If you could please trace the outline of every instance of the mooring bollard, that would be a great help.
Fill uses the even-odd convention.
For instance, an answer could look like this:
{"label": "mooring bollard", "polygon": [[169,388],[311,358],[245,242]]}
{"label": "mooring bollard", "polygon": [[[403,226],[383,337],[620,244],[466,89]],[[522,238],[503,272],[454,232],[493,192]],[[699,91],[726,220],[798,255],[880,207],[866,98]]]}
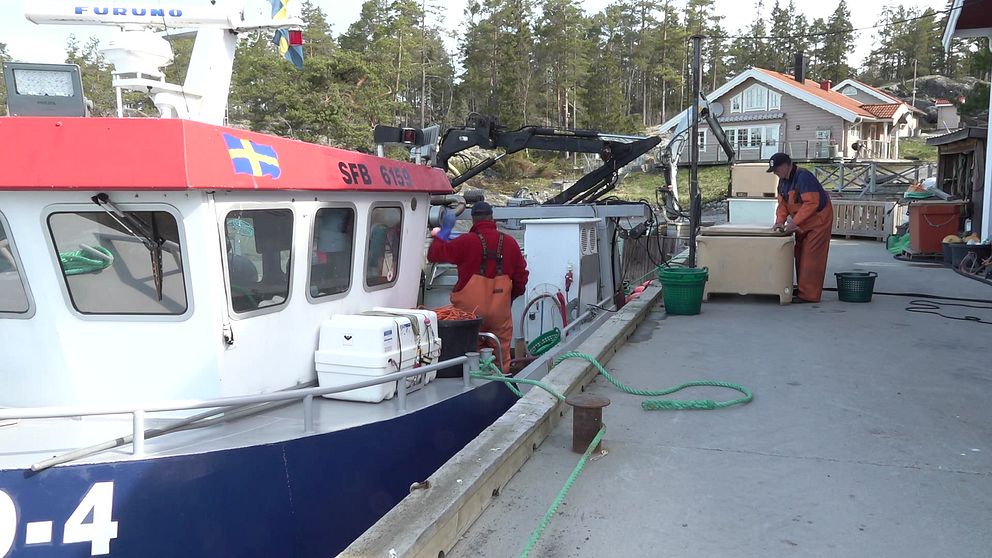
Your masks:
{"label": "mooring bollard", "polygon": [[[601,428],[602,424],[602,408],[610,404],[610,400],[604,396],[588,393],[580,393],[566,398],[565,402],[573,407],[573,430],[572,451],[580,454],[584,453]],[[599,451],[601,444],[600,443],[593,451]]]}

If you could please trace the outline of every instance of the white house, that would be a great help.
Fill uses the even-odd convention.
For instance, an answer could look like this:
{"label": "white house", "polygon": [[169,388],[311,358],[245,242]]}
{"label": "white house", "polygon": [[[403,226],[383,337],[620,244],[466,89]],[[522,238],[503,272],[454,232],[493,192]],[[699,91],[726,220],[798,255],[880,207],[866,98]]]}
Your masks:
{"label": "white house", "polygon": [[[868,106],[889,106],[895,104],[906,104],[902,100],[879,89],[854,79],[849,78],[833,86],[831,89],[863,103]],[[910,137],[918,134],[919,126],[919,117],[926,113],[908,105],[911,110],[902,114],[901,121],[897,123],[899,137]]]}
{"label": "white house", "polygon": [[[819,82],[805,79],[803,69],[798,70],[799,77],[759,68],[751,68],[733,78],[707,96],[711,103],[718,104],[723,113],[718,119],[737,152],[737,160],[763,160],[781,150],[800,160],[836,158],[841,157],[868,159],[897,159],[902,126],[910,121],[912,111],[906,103],[888,98],[888,103],[872,95],[869,102],[833,90],[829,81]],[[724,156],[707,129],[700,128],[700,161],[717,161]],[[688,109],[658,127],[660,134],[668,134],[688,115]]]}

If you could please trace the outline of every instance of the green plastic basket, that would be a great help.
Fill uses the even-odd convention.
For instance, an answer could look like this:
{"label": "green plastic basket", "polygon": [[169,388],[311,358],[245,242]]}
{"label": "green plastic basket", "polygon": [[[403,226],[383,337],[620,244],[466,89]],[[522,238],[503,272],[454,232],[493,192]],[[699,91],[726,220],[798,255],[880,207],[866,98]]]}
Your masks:
{"label": "green plastic basket", "polygon": [[551,349],[559,343],[561,339],[561,330],[556,327],[549,331],[543,333],[529,343],[527,347],[529,355],[538,356],[542,355]]}
{"label": "green plastic basket", "polygon": [[842,272],[834,274],[837,282],[838,296],[839,300],[844,302],[859,303],[863,303],[870,302],[872,297],[874,285],[877,273],[873,272]]}
{"label": "green plastic basket", "polygon": [[660,265],[657,271],[659,279],[662,285],[662,294],[667,314],[674,315],[695,315],[700,313],[705,284],[708,278],[708,268],[669,268]]}

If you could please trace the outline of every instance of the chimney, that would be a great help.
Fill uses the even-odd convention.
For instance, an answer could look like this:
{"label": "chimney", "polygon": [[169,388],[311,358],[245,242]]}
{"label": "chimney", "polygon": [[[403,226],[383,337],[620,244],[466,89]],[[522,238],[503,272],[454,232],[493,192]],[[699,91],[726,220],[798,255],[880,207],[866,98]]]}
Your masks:
{"label": "chimney", "polygon": [[820,85],[821,89],[826,91],[830,91],[832,84],[831,80],[824,80],[820,82]]}
{"label": "chimney", "polygon": [[794,79],[801,84],[805,84],[805,66],[804,53],[800,51],[800,52],[796,54],[795,58]]}

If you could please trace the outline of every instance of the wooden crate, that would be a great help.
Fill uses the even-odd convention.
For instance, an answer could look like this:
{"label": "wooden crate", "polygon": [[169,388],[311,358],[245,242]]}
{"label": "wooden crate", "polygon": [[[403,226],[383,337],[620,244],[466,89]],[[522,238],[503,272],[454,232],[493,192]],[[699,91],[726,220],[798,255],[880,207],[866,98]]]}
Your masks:
{"label": "wooden crate", "polygon": [[899,216],[894,209],[896,203],[889,201],[872,201],[832,199],[834,214],[834,221],[832,233],[838,236],[871,238],[883,241],[891,234],[895,233],[895,227],[899,225]]}

